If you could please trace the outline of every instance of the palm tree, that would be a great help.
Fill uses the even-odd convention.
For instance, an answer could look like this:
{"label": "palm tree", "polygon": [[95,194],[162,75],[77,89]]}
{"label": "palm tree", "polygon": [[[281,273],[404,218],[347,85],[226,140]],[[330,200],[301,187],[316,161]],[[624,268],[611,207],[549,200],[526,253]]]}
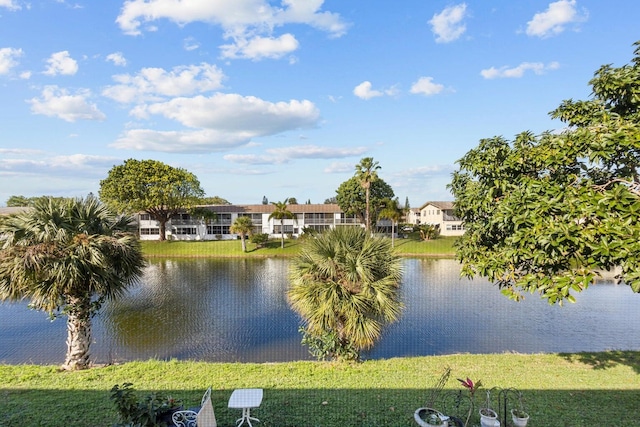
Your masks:
{"label": "palm tree", "polygon": [[372,182],[378,180],[377,170],[380,169],[379,163],[371,157],[366,157],[361,159],[360,163],[356,165],[356,176],[360,182],[361,185],[365,191],[365,201],[366,205],[365,216],[365,226],[367,231],[371,232],[370,192]]}
{"label": "palm tree", "polygon": [[90,362],[91,320],[104,301],[121,296],[141,275],[145,264],[139,241],[135,235],[130,233],[131,219],[127,217],[117,216],[93,196],[85,199],[45,199],[37,201],[31,209],[18,214],[2,218],[0,225],[0,301],[17,301],[28,298],[34,308],[48,312],[53,317],[61,315],[67,315],[67,349],[63,369],[71,370],[88,368]]}
{"label": "palm tree", "polygon": [[[361,227],[339,227],[320,234],[315,238],[305,241],[299,255],[293,260],[290,272],[291,287],[287,294],[292,308],[302,317],[305,324],[304,333],[316,337],[330,336],[337,342],[327,343],[339,351],[343,349],[355,349],[357,359],[360,351],[371,347],[381,335],[383,325],[397,320],[403,306],[399,300],[398,289],[402,274],[400,259],[393,252],[388,239],[373,237]],[[334,353],[329,356],[336,358],[340,355]]]}
{"label": "palm tree", "polygon": [[385,207],[380,211],[379,216],[380,218],[389,219],[392,223],[392,231],[391,235],[392,243],[392,249],[394,246],[395,226],[398,221],[402,218],[403,214],[403,210],[399,208],[397,197],[396,200],[387,199],[383,201]]}
{"label": "palm tree", "polygon": [[272,202],[272,205],[275,207],[273,212],[269,215],[268,219],[271,220],[272,218],[280,221],[281,229],[281,248],[284,248],[284,219],[295,219],[295,215],[287,209],[287,204],[289,199],[285,199],[284,202]]}
{"label": "palm tree", "polygon": [[253,224],[251,218],[247,216],[239,216],[230,227],[230,232],[235,233],[240,235],[241,239],[242,247],[242,251],[246,253],[246,236],[252,233]]}

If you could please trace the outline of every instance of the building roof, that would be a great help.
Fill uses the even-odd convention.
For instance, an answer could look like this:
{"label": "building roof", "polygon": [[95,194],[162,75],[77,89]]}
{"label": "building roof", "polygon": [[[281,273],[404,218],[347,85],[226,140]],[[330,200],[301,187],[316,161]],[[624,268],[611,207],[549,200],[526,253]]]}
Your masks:
{"label": "building roof", "polygon": [[454,202],[450,201],[431,201],[427,202],[421,206],[420,210],[424,209],[426,206],[430,205],[442,210],[452,210],[454,207]]}
{"label": "building roof", "polygon": [[[260,213],[269,214],[273,212],[276,207],[272,204],[256,204],[254,205],[211,205],[201,206],[204,208],[210,209],[217,213]],[[342,211],[337,204],[287,204],[287,209],[294,214],[299,213],[341,213]]]}

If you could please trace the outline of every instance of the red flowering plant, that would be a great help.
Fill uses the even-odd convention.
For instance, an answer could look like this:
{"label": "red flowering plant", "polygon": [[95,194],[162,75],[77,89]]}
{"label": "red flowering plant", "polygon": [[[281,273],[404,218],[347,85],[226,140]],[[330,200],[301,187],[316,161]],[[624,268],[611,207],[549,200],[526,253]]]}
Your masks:
{"label": "red flowering plant", "polygon": [[467,413],[466,422],[465,420],[464,426],[468,426],[471,415],[473,411],[474,403],[474,397],[475,393],[482,385],[480,380],[474,383],[468,376],[465,380],[459,378],[458,380],[463,386],[465,388],[469,391],[469,399],[470,405],[469,410]]}
{"label": "red flowering plant", "polygon": [[466,380],[460,379],[457,380],[468,390],[471,398],[472,400],[478,388],[480,388],[482,384],[480,380],[474,383],[472,380],[467,377]]}

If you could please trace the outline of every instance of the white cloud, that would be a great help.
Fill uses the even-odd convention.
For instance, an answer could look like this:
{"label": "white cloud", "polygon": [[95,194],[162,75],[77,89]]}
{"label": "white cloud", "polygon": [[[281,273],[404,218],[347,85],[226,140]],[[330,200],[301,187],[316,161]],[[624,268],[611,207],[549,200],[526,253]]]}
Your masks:
{"label": "white cloud", "polygon": [[114,64],[118,66],[126,66],[127,61],[126,60],[121,52],[116,52],[108,55],[107,55],[106,59]]}
{"label": "white cloud", "polygon": [[242,164],[258,165],[275,164],[280,164],[288,162],[288,159],[282,159],[267,155],[245,154],[229,154],[223,156],[224,160],[235,163]]}
{"label": "white cloud", "polygon": [[37,156],[27,151],[22,153],[16,152],[11,155],[5,155],[0,160],[0,174],[25,175],[39,175],[48,181],[54,176],[69,176],[76,179],[80,176],[99,177],[104,176],[108,169],[122,160],[112,157],[80,154],[76,154],[65,156],[50,156],[42,152],[37,152]]}
{"label": "white cloud", "polygon": [[74,94],[69,94],[67,90],[54,86],[48,86],[42,92],[41,99],[33,98],[27,102],[31,104],[31,109],[32,113],[53,117],[57,117],[69,122],[74,122],[78,120],[103,120],[107,117],[98,109],[96,105],[88,102],[88,98],[92,95],[89,90],[81,90]]}
{"label": "white cloud", "polygon": [[237,39],[234,44],[221,45],[222,58],[242,58],[254,60],[258,60],[266,58],[274,59],[278,59],[298,49],[299,43],[293,35],[289,34],[285,34],[277,38],[271,37],[255,37],[249,40]]}
{"label": "white cloud", "polygon": [[436,42],[441,43],[447,43],[456,40],[466,31],[466,27],[463,21],[466,16],[466,4],[464,3],[458,5],[447,7],[441,12],[437,14],[435,14],[429,22],[432,28],[432,32],[436,35]]}
{"label": "white cloud", "polygon": [[218,151],[249,144],[252,138],[272,135],[300,128],[308,128],[316,126],[319,119],[319,110],[308,100],[271,103],[255,97],[219,93],[210,97],[198,96],[191,98],[175,98],[166,102],[140,106],[136,111],[140,117],[152,115],[160,115],[176,121],[185,126],[197,130],[193,131],[157,131],[145,129],[134,129],[128,131],[113,144],[117,148],[153,150],[175,152],[205,152]]}
{"label": "white cloud", "polygon": [[251,135],[240,132],[235,133],[206,129],[194,131],[160,131],[149,129],[133,129],[127,131],[110,146],[120,149],[182,153],[203,153],[228,150],[246,144]]}
{"label": "white cloud", "polygon": [[544,12],[536,13],[532,19],[527,24],[526,34],[530,36],[535,36],[543,38],[556,35],[564,31],[567,24],[580,22],[586,20],[587,16],[586,12],[582,15],[578,13],[576,0],[560,0],[549,4],[548,9]]}
{"label": "white cloud", "polygon": [[421,94],[427,96],[436,95],[444,90],[444,86],[441,84],[434,83],[432,77],[420,77],[418,81],[413,84],[410,90],[411,94]]}
{"label": "white cloud", "polygon": [[192,51],[197,49],[201,46],[200,45],[193,37],[188,37],[183,40],[183,45],[184,49],[188,51]]}
{"label": "white cloud", "polygon": [[10,48],[0,48],[0,75],[4,74],[8,74],[12,68],[18,65],[17,58],[21,57],[23,53],[21,49]]}
{"label": "white cloud", "polygon": [[353,93],[359,98],[367,100],[376,97],[382,96],[383,92],[376,90],[372,90],[372,85],[370,81],[365,81],[360,84],[354,88]]}
{"label": "white cloud", "polygon": [[534,63],[528,62],[524,62],[516,67],[510,68],[506,66],[499,68],[492,67],[488,69],[481,70],[481,74],[485,79],[504,78],[519,78],[523,77],[524,73],[529,70],[534,72],[535,74],[539,75],[549,70],[554,70],[559,68],[559,62],[553,62],[546,64],[538,62]]}
{"label": "white cloud", "polygon": [[[343,148],[323,147],[312,145],[306,145],[304,146],[297,146],[273,148],[265,150],[267,154],[262,155],[248,154],[229,154],[224,156],[225,160],[236,163],[257,165],[260,164],[282,164],[290,162],[293,159],[329,159],[359,156],[367,151],[366,147]],[[351,170],[354,170],[352,165]]]}
{"label": "white cloud", "polygon": [[105,88],[101,94],[122,103],[128,103],[146,101],[157,101],[166,97],[190,95],[214,90],[222,87],[222,81],[225,77],[222,71],[214,65],[203,63],[199,65],[195,65],[174,67],[170,72],[160,68],[144,68],[136,75],[123,74],[112,77],[119,84]]}
{"label": "white cloud", "polygon": [[0,0],[0,7],[3,7],[13,11],[21,9],[21,7],[16,1],[12,0]]}
{"label": "white cloud", "polygon": [[354,171],[355,166],[356,165],[352,163],[338,162],[332,162],[329,166],[324,169],[325,174],[326,173],[350,173]]}
{"label": "white cloud", "polygon": [[267,152],[276,156],[291,159],[297,158],[316,159],[328,159],[358,156],[368,151],[366,147],[341,148],[327,147],[322,147],[314,145],[305,145],[303,146],[297,146],[274,148],[266,149]]}
{"label": "white cloud", "polygon": [[61,51],[53,54],[50,57],[47,61],[48,65],[47,69],[44,72],[44,74],[54,76],[59,74],[68,75],[73,75],[77,72],[78,68],[78,64],[75,60],[71,58],[68,51]]}
{"label": "white cloud", "polygon": [[223,54],[232,58],[279,58],[297,48],[298,44],[294,36],[286,34],[278,37],[273,36],[274,28],[289,24],[304,24],[328,33],[335,38],[346,33],[347,25],[338,14],[320,10],[325,0],[282,0],[281,7],[272,6],[268,0],[215,0],[186,2],[181,0],[131,0],[125,2],[116,21],[124,33],[131,35],[139,35],[143,32],[143,24],[147,25],[144,30],[150,31],[149,24],[158,20],[167,19],[179,25],[184,25],[194,22],[203,22],[219,25],[224,30],[225,38],[231,39],[233,43],[222,46]]}

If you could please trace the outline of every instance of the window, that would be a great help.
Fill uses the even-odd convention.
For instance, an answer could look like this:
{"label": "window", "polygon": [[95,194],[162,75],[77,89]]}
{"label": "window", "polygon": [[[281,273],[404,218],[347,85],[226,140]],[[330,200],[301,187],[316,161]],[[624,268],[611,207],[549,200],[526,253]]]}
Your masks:
{"label": "window", "polygon": [[460,231],[464,230],[464,229],[463,225],[459,224],[447,224],[446,229],[446,230],[453,231]]}
{"label": "window", "polygon": [[140,231],[140,235],[159,235],[160,233],[160,232],[159,228],[141,228]]}
{"label": "window", "polygon": [[151,219],[149,214],[148,213],[144,213],[139,215],[139,219],[142,221],[147,221]]}
{"label": "window", "polygon": [[179,227],[174,230],[174,234],[179,235],[185,235],[196,234],[196,228],[194,227]]}
{"label": "window", "polygon": [[[293,225],[286,225],[285,223],[284,228],[284,234],[293,233]],[[281,233],[281,226],[279,225],[275,225],[274,228],[273,233]]]}
{"label": "window", "polygon": [[223,225],[211,225],[207,226],[207,234],[214,235],[231,234],[229,230],[231,226]]}

